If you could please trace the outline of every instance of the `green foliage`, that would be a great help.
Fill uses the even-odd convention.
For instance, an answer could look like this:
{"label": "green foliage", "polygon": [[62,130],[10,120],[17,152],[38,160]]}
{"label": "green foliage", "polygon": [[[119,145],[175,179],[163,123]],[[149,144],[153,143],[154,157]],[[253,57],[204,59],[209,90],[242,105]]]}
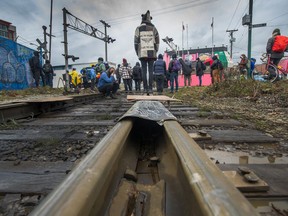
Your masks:
{"label": "green foliage", "polygon": [[228,80],[220,83],[205,87],[181,88],[177,94],[175,94],[175,97],[183,101],[192,100],[192,99],[201,100],[201,98],[212,97],[250,97],[254,98],[262,95],[269,94],[278,95],[283,100],[287,100],[288,94],[288,85],[287,80],[279,81],[275,83],[263,82],[256,81],[250,79],[246,80]]}
{"label": "green foliage", "polygon": [[27,96],[35,95],[52,94],[50,95],[57,94],[62,94],[63,92],[63,88],[51,88],[47,86],[46,87],[34,88],[30,88],[22,90],[10,90],[8,91],[4,90],[0,91],[0,101],[2,101],[14,99],[21,99]]}

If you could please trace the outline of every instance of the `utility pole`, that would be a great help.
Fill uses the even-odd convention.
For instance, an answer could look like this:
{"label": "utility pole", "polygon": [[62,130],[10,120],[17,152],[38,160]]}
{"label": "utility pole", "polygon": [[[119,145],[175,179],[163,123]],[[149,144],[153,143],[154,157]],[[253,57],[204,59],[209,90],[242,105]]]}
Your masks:
{"label": "utility pole", "polygon": [[66,91],[68,91],[70,86],[69,82],[69,78],[68,63],[68,57],[67,59],[68,53],[68,49],[67,32],[67,16],[66,18],[67,11],[64,7],[63,9],[63,25],[64,41],[64,49],[65,65],[65,87],[64,87]]}
{"label": "utility pole", "polygon": [[52,43],[51,45],[52,36],[51,38],[52,34],[52,14],[53,4],[53,0],[51,0],[50,16],[50,23],[49,28],[50,26],[50,31],[49,35],[50,33],[49,44],[49,60],[51,64],[51,51]]}
{"label": "utility pole", "polygon": [[233,33],[239,30],[237,29],[233,29],[235,30],[227,30],[225,31],[230,33],[230,56],[232,60],[232,51],[233,47],[232,49],[233,45],[233,41],[234,42],[237,40],[233,37]]}
{"label": "utility pole", "polygon": [[111,26],[109,24],[102,20],[99,21],[104,25],[105,40],[105,61],[108,61],[107,48],[108,39],[107,34],[107,27],[110,28]]}
{"label": "utility pole", "polygon": [[[250,62],[251,56],[251,51],[252,35],[252,25],[253,21],[252,23],[253,18],[252,20],[253,14],[253,0],[249,0],[249,13],[250,21],[248,27],[248,53],[247,57],[248,55],[248,59]],[[248,75],[250,78],[250,64],[248,64]]]}
{"label": "utility pole", "polygon": [[46,61],[48,57],[47,54],[48,50],[47,52],[47,34],[46,30],[47,32],[47,27],[43,25],[42,28],[44,32],[44,46],[45,44],[44,53],[44,57],[43,57]]}

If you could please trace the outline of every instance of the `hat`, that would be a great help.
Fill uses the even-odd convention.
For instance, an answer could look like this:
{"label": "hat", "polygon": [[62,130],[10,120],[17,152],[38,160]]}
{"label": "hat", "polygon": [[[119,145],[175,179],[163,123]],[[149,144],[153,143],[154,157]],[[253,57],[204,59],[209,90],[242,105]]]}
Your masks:
{"label": "hat", "polygon": [[124,58],[122,59],[123,63],[127,63],[127,59]]}
{"label": "hat", "polygon": [[158,57],[158,59],[163,59],[163,55],[161,54],[159,54]]}
{"label": "hat", "polygon": [[103,63],[104,60],[101,56],[100,58],[99,56],[98,61],[102,61]]}
{"label": "hat", "polygon": [[174,52],[174,54],[172,54],[172,58],[175,59],[177,58],[177,56]]}
{"label": "hat", "polygon": [[149,22],[150,23],[152,19],[151,15],[150,17],[150,12],[148,9],[146,13],[141,15],[142,17],[142,22]]}
{"label": "hat", "polygon": [[277,28],[273,30],[272,34],[276,34],[274,33],[280,34],[280,30],[281,29]]}

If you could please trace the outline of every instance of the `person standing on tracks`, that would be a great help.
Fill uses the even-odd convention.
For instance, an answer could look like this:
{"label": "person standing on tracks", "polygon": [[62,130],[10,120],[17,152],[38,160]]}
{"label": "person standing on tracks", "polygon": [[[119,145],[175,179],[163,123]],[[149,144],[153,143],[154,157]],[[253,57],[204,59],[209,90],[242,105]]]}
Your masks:
{"label": "person standing on tracks", "polygon": [[192,64],[190,60],[186,57],[184,62],[182,58],[179,59],[179,63],[180,62],[182,66],[182,70],[184,75],[184,86],[187,86],[188,83],[188,86],[191,86],[192,82],[191,78],[192,70]]}
{"label": "person standing on tracks", "polygon": [[45,75],[45,83],[52,88],[53,88],[53,79],[54,71],[52,65],[51,65],[49,60],[46,60],[44,65],[43,65],[42,69]]}
{"label": "person standing on tracks", "polygon": [[132,69],[129,65],[126,59],[124,57],[123,60],[122,64],[119,69],[119,72],[122,78],[124,85],[125,91],[126,93],[131,92],[132,92]]}
{"label": "person standing on tracks", "polygon": [[40,83],[40,76],[41,76],[43,84],[43,86],[45,86],[45,82],[44,75],[42,78],[42,69],[39,57],[39,52],[35,51],[34,50],[34,55],[33,57],[29,59],[29,64],[33,77],[34,78],[36,87],[38,88]]}
{"label": "person standing on tracks", "polygon": [[105,98],[112,97],[110,98],[115,99],[117,98],[115,95],[118,89],[119,89],[119,85],[117,80],[115,80],[114,73],[115,73],[115,69],[114,67],[110,67],[107,71],[103,72],[100,76],[99,81],[97,86],[100,93],[101,92],[105,97]]}
{"label": "person standing on tracks", "polygon": [[[138,26],[135,31],[134,42],[134,47],[137,55],[141,63],[142,69],[142,77],[144,89],[144,90],[149,96],[149,93],[153,93],[153,64],[154,62],[157,58],[157,53],[159,49],[159,36],[158,32],[156,28],[151,22],[152,18],[150,15],[150,11],[149,10],[144,14],[142,14],[142,20],[141,25]],[[148,76],[150,77],[147,77],[147,65],[148,67]]]}
{"label": "person standing on tracks", "polygon": [[177,93],[178,89],[178,74],[181,69],[181,65],[178,59],[177,60],[177,55],[174,53],[172,56],[172,60],[170,61],[168,69],[170,74],[170,93],[173,93],[174,91],[174,80],[175,82],[175,90]]}
{"label": "person standing on tracks", "polygon": [[142,74],[142,69],[139,62],[136,62],[136,64],[133,68],[132,76],[135,83],[135,90],[140,92],[141,88]]}
{"label": "person standing on tracks", "polygon": [[156,87],[158,95],[161,95],[163,92],[165,76],[166,72],[167,74],[166,68],[166,64],[164,60],[163,59],[163,55],[159,53],[158,58],[154,63],[153,70],[154,68],[154,76],[156,83]]}

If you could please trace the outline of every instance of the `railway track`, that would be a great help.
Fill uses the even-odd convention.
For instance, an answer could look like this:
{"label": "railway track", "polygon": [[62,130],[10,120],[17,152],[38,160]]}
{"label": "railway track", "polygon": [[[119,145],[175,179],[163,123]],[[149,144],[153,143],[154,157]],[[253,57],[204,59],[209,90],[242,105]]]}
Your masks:
{"label": "railway track", "polygon": [[[105,100],[96,95],[90,96],[58,98],[56,102],[52,100],[35,101],[27,102],[24,106],[34,108],[33,116],[29,115],[29,109],[19,106],[21,115],[11,115],[20,111],[11,112],[8,119],[5,107],[0,108],[6,117],[1,130],[0,176],[1,214],[27,215],[32,211],[31,215],[201,215],[238,215],[257,214],[256,201],[276,199],[287,204],[287,187],[285,190],[285,176],[287,172],[286,162],[274,166],[266,164],[266,169],[270,168],[271,174],[278,172],[277,187],[273,187],[273,177],[263,175],[263,165],[245,164],[256,172],[259,177],[269,183],[270,191],[242,191],[242,194],[219,170],[237,170],[239,163],[228,164],[223,157],[214,158],[210,155],[214,150],[251,152],[265,154],[265,144],[273,157],[282,154],[282,158],[287,158],[278,140],[259,131],[252,130],[238,121],[229,119],[217,112],[204,111],[178,102],[165,107],[160,111],[156,107],[161,107],[161,102],[128,102],[124,94],[115,100]],[[142,110],[134,115],[133,110]],[[12,104],[13,110],[18,105]],[[153,116],[148,115],[152,110]]]}

